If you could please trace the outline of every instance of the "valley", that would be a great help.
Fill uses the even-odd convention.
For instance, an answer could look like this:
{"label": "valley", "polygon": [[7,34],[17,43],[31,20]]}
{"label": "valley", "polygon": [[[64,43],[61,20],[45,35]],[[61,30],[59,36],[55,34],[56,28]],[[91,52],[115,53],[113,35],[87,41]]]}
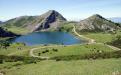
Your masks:
{"label": "valley", "polygon": [[[54,10],[51,10],[47,12],[46,13],[39,16],[24,16],[15,18],[7,21],[1,24],[0,32],[0,75],[120,75],[121,73],[121,63],[120,65],[121,59],[121,45],[120,41],[121,31],[120,24],[118,24],[106,19],[103,17],[97,14],[94,15],[78,22],[72,22],[68,21],[58,12]],[[20,38],[20,40],[16,40],[16,42],[9,43],[9,38]],[[36,43],[40,41],[44,41],[41,43]],[[25,42],[29,42],[29,45]],[[30,42],[32,41],[37,41],[35,42]],[[57,40],[59,40],[59,44],[58,42]],[[85,42],[82,41],[87,41]]]}

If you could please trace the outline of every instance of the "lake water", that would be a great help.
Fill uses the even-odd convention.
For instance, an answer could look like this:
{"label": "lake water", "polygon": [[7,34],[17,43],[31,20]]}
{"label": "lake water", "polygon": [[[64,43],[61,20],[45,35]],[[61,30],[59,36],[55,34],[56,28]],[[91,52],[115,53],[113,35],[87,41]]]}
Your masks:
{"label": "lake water", "polygon": [[32,45],[47,44],[61,44],[68,45],[77,44],[84,43],[84,40],[81,40],[77,38],[73,35],[69,33],[63,32],[36,32],[29,34],[18,37],[17,37],[14,39],[12,39],[12,42],[20,42],[24,43],[28,45]]}

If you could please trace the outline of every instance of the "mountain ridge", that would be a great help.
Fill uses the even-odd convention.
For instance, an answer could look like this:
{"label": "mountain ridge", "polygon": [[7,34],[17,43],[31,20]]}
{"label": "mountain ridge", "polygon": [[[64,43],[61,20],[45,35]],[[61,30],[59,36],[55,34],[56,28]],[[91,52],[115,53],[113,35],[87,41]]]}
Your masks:
{"label": "mountain ridge", "polygon": [[96,30],[102,31],[109,30],[115,30],[119,28],[115,23],[109,20],[108,20],[100,15],[99,14],[95,14],[91,16],[86,19],[82,20],[78,23],[78,30],[87,30],[91,31]]}
{"label": "mountain ridge", "polygon": [[[63,25],[64,22],[68,22],[60,13],[54,10],[49,10],[49,11],[41,15],[37,16],[22,16],[11,19],[7,21],[2,24],[2,27],[9,30],[13,32],[17,32],[13,30],[15,30],[15,29],[19,30],[24,31],[27,33],[29,33],[37,31],[44,31],[57,30],[61,30],[58,28],[62,26],[60,25]],[[85,19],[80,21],[80,22],[74,24],[77,24],[77,28],[79,31],[84,30],[94,31],[97,30],[102,31],[111,30],[115,30],[119,28],[117,24],[109,20],[108,20],[100,15],[99,14],[95,14]]]}
{"label": "mountain ridge", "polygon": [[110,18],[107,18],[107,19],[117,23],[121,23],[121,17],[114,17]]}
{"label": "mountain ridge", "polygon": [[41,30],[51,28],[57,28],[59,24],[63,21],[67,21],[66,20],[61,14],[54,10],[49,10],[49,11],[41,15],[37,16],[23,16],[14,18],[7,21],[3,23],[3,27],[8,29],[14,27],[16,27],[19,28],[17,27],[22,28],[28,30],[28,32],[40,31]]}
{"label": "mountain ridge", "polygon": [[0,24],[2,24],[2,21],[0,21]]}

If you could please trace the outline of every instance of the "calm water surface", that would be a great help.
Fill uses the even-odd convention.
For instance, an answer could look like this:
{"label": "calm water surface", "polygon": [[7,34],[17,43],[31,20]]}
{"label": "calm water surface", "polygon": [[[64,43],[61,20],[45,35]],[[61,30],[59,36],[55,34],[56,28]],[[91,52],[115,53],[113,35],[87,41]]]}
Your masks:
{"label": "calm water surface", "polygon": [[32,45],[47,44],[59,44],[70,45],[75,44],[84,43],[84,40],[81,40],[77,38],[73,35],[69,33],[63,32],[35,32],[30,34],[29,34],[18,37],[14,39],[12,39],[12,42],[20,42],[24,43],[28,45]]}

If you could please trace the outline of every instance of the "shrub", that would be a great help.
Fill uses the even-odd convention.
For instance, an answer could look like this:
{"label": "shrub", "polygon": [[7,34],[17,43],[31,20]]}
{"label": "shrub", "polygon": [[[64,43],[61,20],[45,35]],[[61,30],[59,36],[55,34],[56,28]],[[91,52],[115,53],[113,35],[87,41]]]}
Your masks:
{"label": "shrub", "polygon": [[24,58],[24,62],[23,60],[24,64],[26,64],[36,63],[36,61],[37,60],[33,59],[26,58],[25,60]]}
{"label": "shrub", "polygon": [[56,59],[56,61],[60,61],[62,59]]}
{"label": "shrub", "polygon": [[3,64],[3,59],[0,59],[0,64]]}
{"label": "shrub", "polygon": [[38,56],[42,55],[40,54],[42,53],[38,53]]}
{"label": "shrub", "polygon": [[121,48],[121,35],[117,35],[111,42],[109,42],[107,43],[115,46]]}
{"label": "shrub", "polygon": [[59,50],[57,49],[51,49],[55,52],[57,52]]}
{"label": "shrub", "polygon": [[84,55],[73,55],[63,56],[59,56],[53,57],[50,59],[53,59],[57,61],[64,60],[74,60],[87,59],[100,59],[113,58],[121,58],[121,50],[117,51],[110,52],[106,52],[98,53],[100,52],[86,54]]}
{"label": "shrub", "polygon": [[21,61],[25,63],[25,64],[36,63],[37,61],[44,60],[44,59],[37,58],[31,57],[18,56],[10,56],[0,55],[0,59],[2,63],[3,61],[8,62],[14,62]]}
{"label": "shrub", "polygon": [[45,50],[45,52],[49,52],[49,50]]}
{"label": "shrub", "polygon": [[6,47],[10,46],[10,42],[4,40],[0,40],[0,48],[8,48]]}
{"label": "shrub", "polygon": [[43,51],[42,51],[43,54],[47,52]]}
{"label": "shrub", "polygon": [[18,66],[23,64],[19,62],[13,65],[14,66]]}

